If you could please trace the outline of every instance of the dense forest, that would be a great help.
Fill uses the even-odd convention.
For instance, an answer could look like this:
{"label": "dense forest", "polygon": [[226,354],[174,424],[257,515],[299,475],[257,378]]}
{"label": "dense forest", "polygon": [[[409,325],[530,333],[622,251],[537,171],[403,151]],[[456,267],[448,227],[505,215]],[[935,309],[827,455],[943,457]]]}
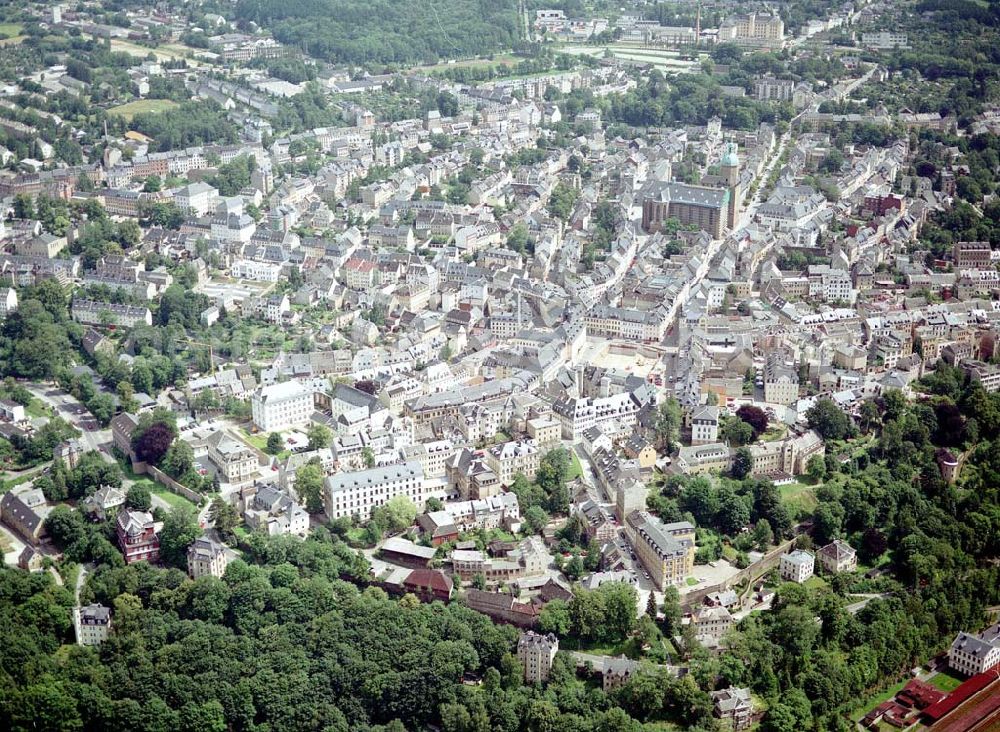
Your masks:
{"label": "dense forest", "polygon": [[414,2],[347,0],[241,0],[236,7],[236,18],[242,21],[253,21],[271,30],[279,41],[302,48],[316,58],[339,63],[434,63],[443,58],[458,58],[486,54],[513,47],[519,39],[519,21],[514,0],[421,0]]}

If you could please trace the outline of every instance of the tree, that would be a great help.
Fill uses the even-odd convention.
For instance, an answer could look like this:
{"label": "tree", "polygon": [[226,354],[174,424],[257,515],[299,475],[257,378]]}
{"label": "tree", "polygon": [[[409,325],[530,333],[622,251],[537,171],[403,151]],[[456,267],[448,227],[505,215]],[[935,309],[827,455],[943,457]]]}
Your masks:
{"label": "tree", "polygon": [[813,455],[807,463],[806,472],[811,479],[817,482],[822,481],[826,476],[826,462],[824,457],[820,455]]}
{"label": "tree", "polygon": [[81,515],[67,506],[60,505],[53,508],[44,521],[44,526],[47,534],[56,546],[64,549],[83,537],[86,531],[86,526]]}
{"label": "tree", "polygon": [[376,459],[374,452],[370,446],[367,445],[362,448],[362,460],[366,469],[369,469],[375,466]]}
{"label": "tree", "polygon": [[667,452],[671,452],[676,444],[681,418],[680,406],[676,399],[670,398],[661,403],[657,409],[655,424],[654,428],[660,447]]}
{"label": "tree", "polygon": [[187,563],[187,549],[201,534],[196,515],[193,509],[182,505],[176,507],[167,514],[164,520],[163,527],[159,535],[161,559],[166,563],[181,569],[186,569]]}
{"label": "tree", "polygon": [[724,423],[721,431],[723,439],[731,446],[740,447],[748,444],[754,440],[754,430],[748,423],[736,418],[728,418]]}
{"label": "tree", "polygon": [[194,454],[193,449],[190,444],[183,440],[178,439],[174,441],[163,457],[162,468],[167,474],[173,478],[178,480],[193,472],[194,466]]}
{"label": "tree", "polygon": [[743,480],[751,473],[753,464],[753,455],[749,448],[745,447],[739,447],[733,454],[731,473],[733,477],[739,480]]}
{"label": "tree", "polygon": [[817,400],[813,406],[805,413],[810,428],[814,429],[826,440],[837,440],[846,439],[852,436],[854,427],[850,419],[831,399],[824,397]]}
{"label": "tree", "polygon": [[108,394],[100,392],[92,397],[85,405],[101,426],[105,426],[109,424],[115,413],[115,403],[113,398]]}
{"label": "tree", "polygon": [[549,520],[548,514],[540,506],[534,505],[528,508],[524,513],[524,520],[530,530],[533,534],[541,534],[543,529],[547,524]]}
{"label": "tree", "polygon": [[281,452],[284,448],[284,444],[281,435],[278,433],[273,432],[268,435],[266,443],[265,450],[268,454],[275,455]]}
{"label": "tree", "polygon": [[719,506],[715,517],[715,521],[720,531],[730,536],[734,536],[750,522],[750,508],[746,499],[742,496],[736,494],[732,489],[725,488],[719,491]]}
{"label": "tree", "polygon": [[151,494],[149,489],[145,485],[139,484],[134,484],[129,489],[126,495],[126,504],[128,508],[141,511],[149,511],[151,507]]}
{"label": "tree", "polygon": [[215,527],[223,537],[230,538],[234,535],[234,530],[239,522],[239,516],[234,506],[220,496],[214,497],[210,506],[208,517],[213,523]]}
{"label": "tree", "polygon": [[300,501],[304,501],[307,512],[314,515],[320,513],[324,510],[323,499],[324,471],[318,461],[311,461],[296,471],[295,480],[295,489]]}
{"label": "tree", "polygon": [[132,446],[139,461],[157,465],[169,448],[177,433],[175,423],[160,419],[155,421],[144,414],[132,435]]}
{"label": "tree", "polygon": [[319,423],[312,423],[307,430],[308,448],[311,450],[317,450],[329,447],[332,439],[332,434],[329,428]]}
{"label": "tree", "polygon": [[757,521],[751,534],[754,546],[760,551],[765,552],[774,542],[774,536],[770,525],[767,519],[762,518]]}
{"label": "tree", "polygon": [[737,418],[746,423],[753,429],[753,440],[757,439],[767,430],[769,421],[766,413],[761,408],[747,404],[740,406],[736,413]]}
{"label": "tree", "polygon": [[418,514],[418,508],[408,496],[400,495],[394,497],[381,507],[387,520],[389,529],[399,531],[407,528],[412,525]]}

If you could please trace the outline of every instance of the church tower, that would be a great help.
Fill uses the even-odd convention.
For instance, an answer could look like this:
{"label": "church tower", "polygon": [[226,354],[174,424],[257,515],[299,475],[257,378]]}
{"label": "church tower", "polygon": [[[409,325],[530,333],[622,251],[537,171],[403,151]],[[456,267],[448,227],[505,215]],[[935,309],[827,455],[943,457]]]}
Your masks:
{"label": "church tower", "polygon": [[736,143],[726,143],[721,161],[721,174],[729,194],[727,223],[730,230],[734,229],[740,215],[739,186],[739,163]]}

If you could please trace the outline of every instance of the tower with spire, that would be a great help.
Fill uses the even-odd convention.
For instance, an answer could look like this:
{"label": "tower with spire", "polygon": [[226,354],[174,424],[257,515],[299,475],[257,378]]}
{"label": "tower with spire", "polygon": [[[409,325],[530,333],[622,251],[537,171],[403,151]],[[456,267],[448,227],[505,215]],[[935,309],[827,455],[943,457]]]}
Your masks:
{"label": "tower with spire", "polygon": [[728,212],[727,217],[730,230],[734,229],[740,213],[740,206],[738,189],[740,176],[739,169],[738,148],[736,143],[730,142],[725,144],[724,150],[721,161],[721,176],[729,193]]}

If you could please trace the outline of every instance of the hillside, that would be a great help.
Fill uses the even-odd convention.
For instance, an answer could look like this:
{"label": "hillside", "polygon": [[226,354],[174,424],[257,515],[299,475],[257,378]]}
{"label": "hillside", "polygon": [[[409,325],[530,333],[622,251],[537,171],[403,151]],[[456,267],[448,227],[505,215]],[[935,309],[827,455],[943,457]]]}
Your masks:
{"label": "hillside", "polygon": [[237,19],[255,22],[271,30],[280,42],[301,47],[317,58],[337,63],[434,63],[441,59],[484,54],[510,47],[518,40],[517,4],[512,0],[420,0],[416,2],[345,0],[240,0],[236,10]]}

